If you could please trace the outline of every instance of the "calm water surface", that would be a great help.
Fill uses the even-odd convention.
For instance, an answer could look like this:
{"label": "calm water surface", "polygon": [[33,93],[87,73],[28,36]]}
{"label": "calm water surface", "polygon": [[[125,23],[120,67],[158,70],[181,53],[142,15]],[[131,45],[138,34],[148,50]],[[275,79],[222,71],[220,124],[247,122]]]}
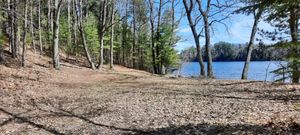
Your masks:
{"label": "calm water surface", "polygon": [[[263,80],[269,81],[273,81],[277,79],[279,77],[277,77],[272,73],[270,73],[270,72],[279,68],[280,67],[279,63],[283,63],[285,62],[275,61],[262,61],[258,62],[251,62],[248,77],[249,80],[265,81]],[[213,64],[213,68],[214,74],[217,79],[234,80],[238,80],[242,77],[241,76],[243,70],[244,62],[214,62]],[[183,64],[180,70],[174,72],[175,74],[179,71],[179,74],[184,77],[199,76],[200,69],[199,66],[198,62],[188,62]]]}

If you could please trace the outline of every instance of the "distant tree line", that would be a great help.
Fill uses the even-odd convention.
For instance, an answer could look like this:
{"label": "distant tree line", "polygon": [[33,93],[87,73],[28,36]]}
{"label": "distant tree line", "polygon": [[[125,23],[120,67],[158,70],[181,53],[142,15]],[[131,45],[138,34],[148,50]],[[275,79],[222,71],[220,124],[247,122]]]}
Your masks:
{"label": "distant tree line", "polygon": [[[213,61],[245,61],[247,56],[247,48],[246,44],[235,44],[224,42],[218,42],[212,46],[212,51]],[[279,61],[284,59],[281,56],[287,53],[286,50],[282,49],[277,49],[265,44],[261,42],[257,45],[254,45],[253,51],[251,56],[251,60],[254,61]],[[198,62],[196,48],[192,47],[190,47],[181,51],[180,55],[181,59],[186,61],[193,62]],[[204,58],[204,61],[208,60],[205,56],[201,56]]]}

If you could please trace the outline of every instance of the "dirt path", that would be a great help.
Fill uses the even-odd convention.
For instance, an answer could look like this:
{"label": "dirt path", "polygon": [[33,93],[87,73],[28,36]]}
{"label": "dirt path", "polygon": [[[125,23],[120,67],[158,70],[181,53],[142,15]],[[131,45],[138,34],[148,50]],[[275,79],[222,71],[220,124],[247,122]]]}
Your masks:
{"label": "dirt path", "polygon": [[89,69],[64,63],[61,71],[49,70],[47,63],[42,64],[33,64],[34,66],[23,69],[0,66],[0,134],[95,134],[168,134],[172,135],[177,134],[293,134],[300,133],[300,91],[299,86],[287,85],[272,85],[259,82],[241,81],[226,81],[208,80],[176,79],[154,76],[148,73],[117,66],[115,71],[93,71]]}

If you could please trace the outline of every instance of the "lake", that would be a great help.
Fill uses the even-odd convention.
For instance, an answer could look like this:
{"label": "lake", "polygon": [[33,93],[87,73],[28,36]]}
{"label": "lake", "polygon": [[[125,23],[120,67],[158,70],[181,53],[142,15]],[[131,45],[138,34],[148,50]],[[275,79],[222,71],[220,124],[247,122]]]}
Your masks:
{"label": "lake", "polygon": [[[267,81],[273,81],[279,78],[275,76],[275,74],[271,73],[270,72],[279,68],[280,67],[279,63],[284,63],[286,62],[278,61],[254,61],[256,62],[251,62],[248,76],[248,80]],[[244,62],[213,62],[213,67],[214,75],[217,79],[232,80],[240,80],[241,78],[242,73],[244,64]],[[173,74],[177,74],[179,70],[179,75],[186,77],[199,76],[199,74],[200,70],[198,62],[189,62],[182,64],[181,69],[173,72]]]}

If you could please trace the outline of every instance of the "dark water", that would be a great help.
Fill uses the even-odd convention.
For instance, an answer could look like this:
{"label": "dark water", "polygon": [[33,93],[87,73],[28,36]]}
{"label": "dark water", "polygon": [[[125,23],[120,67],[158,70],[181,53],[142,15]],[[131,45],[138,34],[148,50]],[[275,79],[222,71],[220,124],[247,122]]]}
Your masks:
{"label": "dark water", "polygon": [[[248,77],[249,80],[265,81],[273,81],[279,78],[275,76],[275,74],[269,72],[277,69],[280,67],[279,63],[284,64],[284,62],[278,61],[263,61],[261,62],[251,62]],[[243,70],[244,62],[214,62],[213,64],[213,68],[214,74],[217,79],[232,80],[238,80],[242,77],[241,76]],[[200,71],[199,64],[196,62],[187,62],[189,63],[184,63],[179,71],[179,75],[186,77],[197,76],[199,76],[199,69]],[[178,71],[175,71],[174,74],[177,74]]]}

